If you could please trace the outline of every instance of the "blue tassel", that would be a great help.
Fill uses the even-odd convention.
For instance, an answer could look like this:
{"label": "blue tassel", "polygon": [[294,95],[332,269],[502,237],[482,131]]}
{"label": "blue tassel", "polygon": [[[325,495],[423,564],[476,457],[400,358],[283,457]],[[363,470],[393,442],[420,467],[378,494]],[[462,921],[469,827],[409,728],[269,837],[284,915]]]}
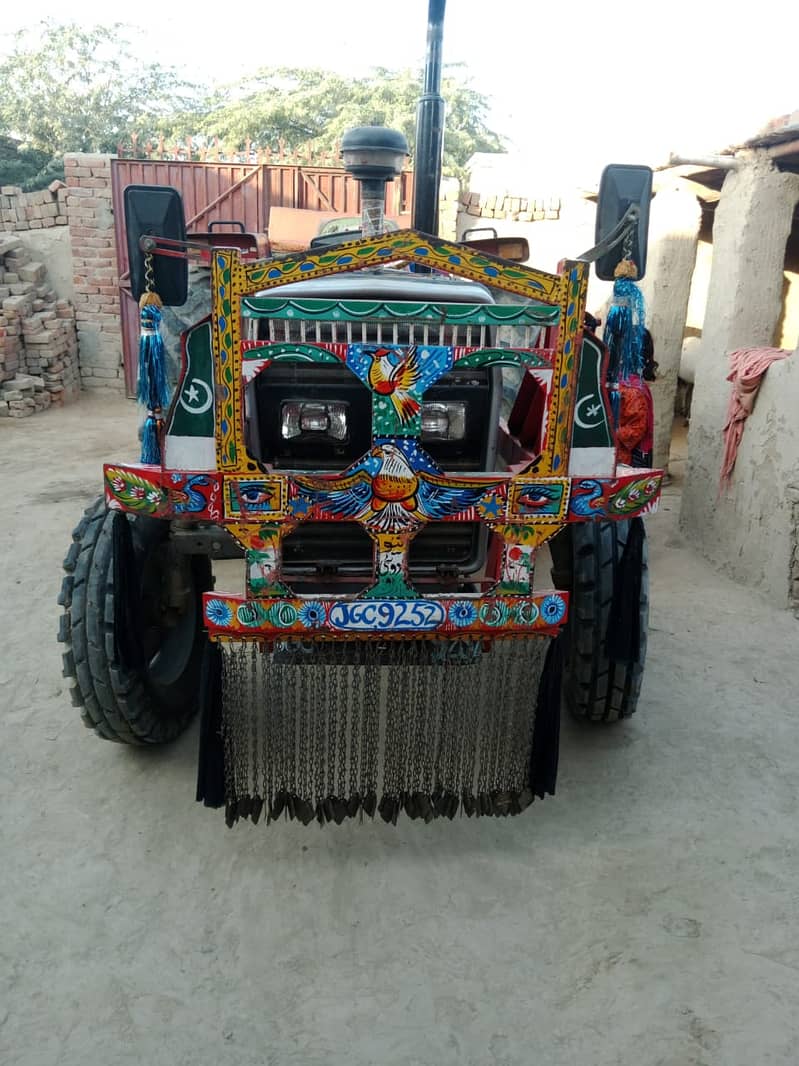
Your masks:
{"label": "blue tassel", "polygon": [[643,295],[635,281],[629,275],[615,278],[612,301],[606,320],[603,337],[610,354],[608,377],[609,382],[627,382],[633,376],[640,376],[643,371],[643,349],[645,322],[645,311]]}
{"label": "blue tassel", "polygon": [[141,440],[142,444],[140,462],[155,465],[160,465],[161,461],[160,438],[160,423],[156,415],[149,412],[142,427]]}
{"label": "blue tassel", "polygon": [[167,376],[165,349],[160,331],[162,307],[159,297],[153,291],[142,295],[140,303],[140,337],[137,399],[146,408],[147,414],[142,430],[142,443],[141,462],[156,465],[161,464],[160,434],[162,410],[168,406],[170,397]]}

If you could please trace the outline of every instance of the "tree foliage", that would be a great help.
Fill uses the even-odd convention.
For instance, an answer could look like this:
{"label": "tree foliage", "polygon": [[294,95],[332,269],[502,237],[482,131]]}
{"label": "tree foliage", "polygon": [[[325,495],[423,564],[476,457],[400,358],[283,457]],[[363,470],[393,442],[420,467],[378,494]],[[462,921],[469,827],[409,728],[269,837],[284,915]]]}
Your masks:
{"label": "tree foliage", "polygon": [[[137,57],[122,25],[117,24],[86,29],[76,24],[56,25],[47,21],[36,31],[28,30],[17,33],[12,51],[0,61],[0,133],[18,141],[18,150],[10,165],[15,172],[28,170],[27,184],[34,178],[37,161],[42,171],[66,152],[116,152],[118,143],[135,131],[154,133],[176,110],[183,112],[196,106],[190,88],[171,70]],[[0,169],[3,182],[7,171]]]}
{"label": "tree foliage", "polygon": [[[249,140],[260,147],[276,149],[281,140],[289,149],[312,142],[320,149],[331,150],[348,128],[361,125],[384,125],[403,131],[413,151],[417,105],[421,89],[421,72],[408,69],[395,71],[379,67],[366,77],[352,78],[316,69],[297,70],[281,68],[263,70],[254,76],[221,90],[209,101],[203,131],[210,136],[219,136],[224,142]],[[451,68],[442,79],[442,92],[447,104],[444,156],[445,170],[458,171],[475,151],[500,151],[501,139],[486,125],[487,100],[467,83],[457,68]]]}
{"label": "tree foliage", "polygon": [[[376,69],[368,76],[355,79],[325,70],[267,68],[232,85],[205,93],[181,80],[175,70],[143,59],[144,46],[137,53],[129,38],[137,32],[118,24],[85,28],[73,23],[62,25],[46,22],[37,30],[17,33],[12,51],[0,61],[0,182],[38,188],[53,178],[65,152],[116,152],[119,142],[129,143],[134,133],[141,144],[159,137],[194,137],[209,145],[218,137],[223,144],[278,150],[280,143],[291,149],[313,142],[318,149],[330,151],[350,126],[383,124],[403,131],[413,149],[421,71]],[[467,82],[459,68],[448,68],[441,89],[447,103],[444,161],[445,171],[458,174],[472,153],[501,149],[500,138],[487,127],[487,100]]]}

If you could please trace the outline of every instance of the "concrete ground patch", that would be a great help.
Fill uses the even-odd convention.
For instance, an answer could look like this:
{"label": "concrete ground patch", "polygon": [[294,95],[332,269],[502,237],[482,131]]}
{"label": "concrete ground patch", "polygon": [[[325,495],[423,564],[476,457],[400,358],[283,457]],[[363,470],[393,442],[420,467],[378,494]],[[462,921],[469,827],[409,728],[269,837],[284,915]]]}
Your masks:
{"label": "concrete ground patch", "polygon": [[136,457],[136,411],[124,400],[87,397],[76,405],[0,428],[3,491],[0,495],[2,755],[0,759],[0,1061],[6,1066],[331,1066],[488,1066],[628,1066],[787,1066],[796,1062],[799,959],[797,932],[799,737],[796,716],[796,621],[710,570],[677,533],[678,489],[669,488],[659,514],[648,519],[653,571],[649,662],[638,716],[616,727],[590,730],[565,721],[558,794],[515,820],[302,828],[294,824],[225,829],[222,817],[193,803],[197,728],[167,750],[138,751],[99,741],[82,727],[61,678],[56,597],[71,529],[99,491],[101,461]]}

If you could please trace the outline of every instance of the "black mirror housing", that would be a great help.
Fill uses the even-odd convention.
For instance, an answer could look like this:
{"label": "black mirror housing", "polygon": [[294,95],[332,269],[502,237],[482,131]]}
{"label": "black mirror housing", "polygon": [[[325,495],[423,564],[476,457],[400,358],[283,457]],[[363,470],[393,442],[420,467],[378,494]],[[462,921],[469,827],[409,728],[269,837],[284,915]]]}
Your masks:
{"label": "black mirror housing", "polygon": [[[649,216],[653,176],[651,168],[644,166],[615,164],[605,167],[601,177],[596,217],[595,243],[599,244],[616,227],[630,207],[638,208],[638,219],[633,232],[632,249],[630,255],[638,270],[638,279],[643,278],[646,268]],[[604,255],[597,259],[595,264],[597,277],[603,280],[613,281],[615,269],[624,256],[624,242],[622,241]]]}
{"label": "black mirror housing", "polygon": [[[186,228],[182,199],[178,191],[172,187],[143,185],[130,185],[125,188],[123,197],[129,267],[132,295],[137,302],[146,289],[145,272],[145,255],[139,244],[141,236],[152,236],[178,241],[186,241]],[[153,288],[165,306],[181,306],[186,302],[188,291],[188,262],[186,258],[165,257],[154,254],[152,260],[154,277]]]}

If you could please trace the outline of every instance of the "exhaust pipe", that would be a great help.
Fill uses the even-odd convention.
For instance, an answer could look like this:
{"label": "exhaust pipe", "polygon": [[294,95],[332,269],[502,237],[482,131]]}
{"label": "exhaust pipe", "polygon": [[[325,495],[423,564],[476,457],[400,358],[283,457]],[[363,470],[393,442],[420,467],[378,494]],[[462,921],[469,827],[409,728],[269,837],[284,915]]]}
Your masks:
{"label": "exhaust pipe", "polygon": [[412,221],[413,228],[432,235],[438,235],[439,206],[438,199],[442,168],[445,103],[440,91],[441,87],[443,26],[446,0],[429,0],[426,60],[424,72],[423,93],[418,105],[414,165],[414,187]]}

